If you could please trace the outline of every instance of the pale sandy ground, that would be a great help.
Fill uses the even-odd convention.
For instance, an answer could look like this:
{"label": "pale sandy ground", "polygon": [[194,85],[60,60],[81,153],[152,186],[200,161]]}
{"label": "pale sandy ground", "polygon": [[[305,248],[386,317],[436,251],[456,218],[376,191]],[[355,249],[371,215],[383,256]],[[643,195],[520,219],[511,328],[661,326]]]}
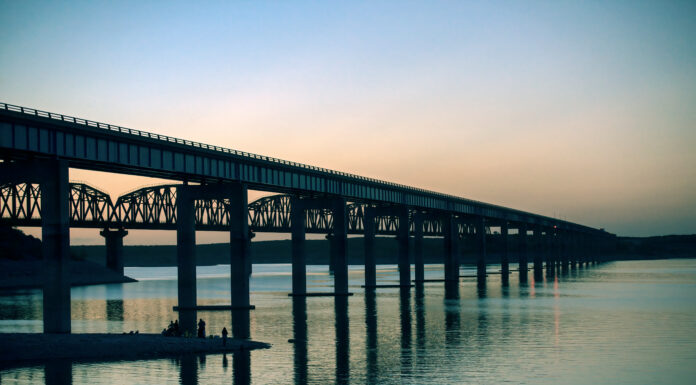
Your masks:
{"label": "pale sandy ground", "polygon": [[197,338],[167,337],[157,334],[140,334],[134,335],[124,334],[51,334],[29,333],[0,333],[0,366],[15,366],[30,362],[38,362],[51,359],[63,359],[96,361],[115,360],[131,360],[188,354],[200,354],[230,352],[263,348],[269,348],[270,344],[247,340],[227,339],[227,345],[223,347],[221,338]]}

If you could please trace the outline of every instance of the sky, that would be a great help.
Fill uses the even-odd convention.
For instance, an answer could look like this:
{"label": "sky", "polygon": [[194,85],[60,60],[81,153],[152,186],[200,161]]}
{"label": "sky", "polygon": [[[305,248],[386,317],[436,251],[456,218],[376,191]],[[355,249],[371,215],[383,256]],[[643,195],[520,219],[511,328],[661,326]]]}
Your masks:
{"label": "sky", "polygon": [[[630,236],[696,233],[696,1],[430,1],[276,2],[256,1],[192,2],[120,1],[0,1],[0,101],[358,174],[551,216]],[[145,178],[71,170],[71,178],[92,184],[116,197],[138,187],[162,182]],[[163,232],[131,232],[125,243],[175,243],[175,235]],[[102,243],[96,230],[72,230],[72,244]],[[198,243],[225,239],[225,234],[198,234]]]}

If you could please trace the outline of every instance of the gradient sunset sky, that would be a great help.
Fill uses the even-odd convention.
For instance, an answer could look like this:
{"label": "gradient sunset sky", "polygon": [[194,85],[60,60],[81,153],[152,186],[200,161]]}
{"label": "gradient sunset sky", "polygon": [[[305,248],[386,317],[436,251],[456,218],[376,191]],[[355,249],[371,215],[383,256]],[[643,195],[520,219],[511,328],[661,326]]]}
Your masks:
{"label": "gradient sunset sky", "polygon": [[[24,1],[0,1],[0,101],[238,149],[415,186],[573,221],[619,234],[635,236],[696,233],[696,1],[527,1],[511,2],[421,1],[282,2]],[[116,197],[139,186],[158,183],[151,179],[71,170],[71,179],[86,181]],[[173,243],[176,234],[133,232],[125,243]],[[73,231],[72,243],[102,243],[96,230]],[[199,243],[226,239],[224,234],[199,235]]]}

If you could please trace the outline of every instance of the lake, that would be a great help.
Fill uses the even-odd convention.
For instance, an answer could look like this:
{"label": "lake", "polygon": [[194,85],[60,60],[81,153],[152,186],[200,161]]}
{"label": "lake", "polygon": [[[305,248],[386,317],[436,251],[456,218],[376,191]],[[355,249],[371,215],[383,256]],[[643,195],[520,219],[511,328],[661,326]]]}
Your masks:
{"label": "lake", "polygon": [[[430,282],[407,291],[389,287],[366,293],[360,286],[364,281],[362,266],[351,266],[349,272],[351,297],[288,298],[291,287],[291,265],[253,265],[251,302],[257,309],[234,314],[235,332],[249,334],[253,340],[271,343],[273,348],[225,355],[220,354],[137,361],[101,362],[77,362],[61,361],[0,370],[1,384],[48,383],[100,384],[233,383],[425,383],[448,384],[466,383],[595,384],[696,384],[696,260],[681,260],[623,261],[602,264],[534,281],[530,270],[528,283],[520,284],[516,273],[511,274],[509,287],[503,287],[499,275],[490,274],[485,288],[478,288],[475,279],[462,278],[460,285],[446,290],[442,282]],[[171,308],[176,305],[176,268],[126,268],[126,273],[140,282],[72,288],[72,329],[75,333],[136,331],[156,334],[178,316]],[[42,332],[42,304],[40,290],[0,291],[0,332]],[[229,304],[229,266],[198,267],[198,304]],[[199,311],[197,317],[205,319],[207,332],[219,335],[223,327],[233,330],[233,314],[229,311]],[[332,291],[333,279],[326,266],[308,266],[308,291]],[[398,284],[398,274],[395,265],[378,265],[378,284]],[[426,279],[443,278],[443,265],[426,265]],[[463,266],[462,275],[475,274],[475,266]],[[488,265],[489,272],[497,272],[500,266]]]}

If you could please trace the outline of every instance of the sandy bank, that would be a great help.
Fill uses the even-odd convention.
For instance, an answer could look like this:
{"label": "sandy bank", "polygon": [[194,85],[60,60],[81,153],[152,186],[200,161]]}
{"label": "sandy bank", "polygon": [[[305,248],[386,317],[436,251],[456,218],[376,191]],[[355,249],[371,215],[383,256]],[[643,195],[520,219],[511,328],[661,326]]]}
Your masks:
{"label": "sandy bank", "polygon": [[167,337],[157,334],[139,334],[135,335],[113,334],[49,334],[27,333],[0,333],[0,367],[17,366],[30,362],[38,362],[51,359],[91,360],[134,360],[186,354],[200,354],[230,352],[263,348],[269,348],[270,344],[247,340],[228,339],[226,347],[222,345],[222,339],[218,337],[201,339],[197,338]]}

